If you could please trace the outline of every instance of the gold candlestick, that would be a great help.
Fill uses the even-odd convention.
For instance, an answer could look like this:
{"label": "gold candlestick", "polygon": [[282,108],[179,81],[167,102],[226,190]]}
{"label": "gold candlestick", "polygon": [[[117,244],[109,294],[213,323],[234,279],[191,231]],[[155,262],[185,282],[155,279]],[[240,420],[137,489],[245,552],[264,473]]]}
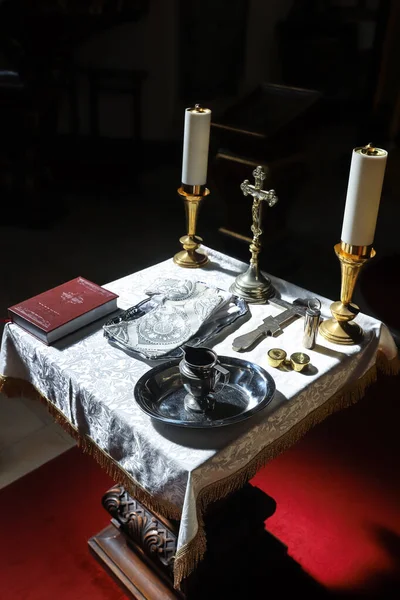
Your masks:
{"label": "gold candlestick", "polygon": [[321,335],[330,342],[349,345],[359,343],[363,336],[363,330],[358,324],[352,322],[359,312],[359,308],[356,304],[352,303],[352,297],[358,276],[362,268],[367,261],[375,256],[375,250],[370,246],[356,246],[347,244],[343,242],[335,245],[335,252],[339,259],[341,264],[341,290],[340,301],[333,302],[330,308],[333,318],[323,321],[319,328]]}
{"label": "gold candlestick", "polygon": [[196,230],[198,214],[203,198],[209,195],[210,191],[204,186],[193,186],[182,184],[178,191],[178,193],[184,201],[187,224],[187,235],[183,236],[179,240],[183,247],[183,250],[177,253],[174,257],[174,262],[178,265],[185,268],[198,268],[207,264],[209,260],[207,255],[203,253],[197,252],[197,250],[203,241],[202,238],[196,235]]}

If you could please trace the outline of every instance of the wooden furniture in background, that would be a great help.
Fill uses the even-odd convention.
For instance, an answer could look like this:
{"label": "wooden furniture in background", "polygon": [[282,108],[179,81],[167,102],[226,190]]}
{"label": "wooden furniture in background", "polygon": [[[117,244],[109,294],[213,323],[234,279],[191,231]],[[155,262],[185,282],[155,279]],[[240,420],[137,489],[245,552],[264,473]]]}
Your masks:
{"label": "wooden furniture in background", "polygon": [[[23,208],[20,216],[28,226],[43,226],[48,224],[48,219],[56,220],[63,211],[58,193],[62,196],[63,190],[57,188],[58,173],[54,165],[54,157],[57,153],[56,143],[60,107],[64,98],[67,99],[70,138],[76,138],[80,131],[79,110],[78,70],[74,60],[75,53],[81,44],[97,33],[128,22],[136,22],[147,14],[150,0],[66,0],[62,2],[51,0],[12,0],[0,3],[0,54],[4,55],[9,70],[15,74],[12,83],[9,75],[0,74],[0,102],[2,109],[1,119],[6,123],[0,141],[0,183],[3,193],[17,196]],[[145,73],[137,71],[129,73],[113,72],[113,82],[106,82],[106,77],[111,78],[111,73],[104,70],[94,70],[90,73],[92,108],[91,127],[93,134],[98,134],[98,96],[102,90],[132,94],[134,133],[135,140],[139,140],[141,135],[140,95]],[[62,162],[67,172],[67,181],[73,180],[72,168],[79,146],[74,139],[71,152],[65,144],[61,150]],[[97,164],[97,175],[102,171]]]}
{"label": "wooden furniture in background", "polygon": [[400,78],[398,64],[398,58],[400,51],[400,3],[395,0],[388,0],[386,12],[386,19],[381,32],[382,47],[377,59],[377,75],[374,82],[373,106],[375,115],[382,120],[387,133],[388,139],[393,140],[400,141]]}
{"label": "wooden furniture in background", "polygon": [[89,83],[90,127],[90,135],[96,139],[100,136],[100,101],[102,93],[109,94],[122,94],[130,96],[132,109],[132,125],[131,138],[138,143],[142,140],[142,86],[148,75],[146,71],[137,69],[103,68],[96,68],[78,68],[78,72],[84,75],[87,79]]}
{"label": "wooden furniture in background", "polygon": [[[281,241],[285,234],[288,203],[294,202],[307,173],[309,159],[304,143],[309,129],[315,122],[321,95],[318,91],[272,84],[262,83],[248,95],[227,110],[212,122],[212,144],[209,176],[213,193],[217,196],[218,226],[225,239],[223,250],[247,262],[249,257],[248,245],[251,234],[251,207],[240,191],[240,185],[244,179],[251,179],[254,168],[259,165],[263,166],[267,176],[264,188],[275,189],[282,200],[270,211],[265,211],[263,226],[265,233],[262,245],[273,245]],[[264,257],[260,254],[261,263]]]}
{"label": "wooden furniture in background", "polygon": [[178,54],[179,66],[179,97],[186,105],[190,105],[237,94],[245,66],[247,25],[250,0],[202,0],[202,2],[190,2],[183,0],[178,1],[178,38],[179,50]]}
{"label": "wooden furniture in background", "polygon": [[286,19],[279,24],[278,32],[282,62],[283,80],[286,84],[310,87],[323,91],[326,98],[348,110],[352,108],[360,110],[360,102],[369,111],[372,105],[371,87],[374,83],[376,59],[380,52],[382,42],[381,31],[386,25],[386,17],[387,7],[391,0],[351,0],[294,0]]}

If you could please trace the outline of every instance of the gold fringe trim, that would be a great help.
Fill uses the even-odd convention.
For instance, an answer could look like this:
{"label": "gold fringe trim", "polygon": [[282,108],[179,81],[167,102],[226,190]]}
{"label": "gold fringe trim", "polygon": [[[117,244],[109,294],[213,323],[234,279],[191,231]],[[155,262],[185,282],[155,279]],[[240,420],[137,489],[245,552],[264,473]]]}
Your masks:
{"label": "gold fringe trim", "polygon": [[398,375],[400,372],[400,358],[398,355],[393,359],[389,360],[386,356],[382,351],[378,351],[376,357],[376,363],[377,369],[386,375]]}
{"label": "gold fringe trim", "polygon": [[129,494],[144,504],[151,510],[164,516],[169,519],[178,520],[181,518],[181,511],[171,503],[162,499],[156,498],[140,486],[108,453],[103,450],[90,438],[86,435],[79,432],[56,406],[39,392],[31,383],[25,380],[0,375],[0,391],[10,398],[15,397],[25,397],[35,400],[41,401],[47,408],[49,412],[57,423],[76,441],[79,448],[84,452],[93,457],[96,461],[107,473],[114,481],[123,485]]}
{"label": "gold fringe trim", "polygon": [[[209,504],[223,498],[242,487],[267,463],[291,447],[305,435],[309,430],[329,416],[354,404],[363,397],[367,388],[377,380],[378,370],[387,375],[396,375],[400,373],[400,360],[398,356],[389,361],[382,351],[378,351],[375,364],[358,380],[336,394],[289,430],[288,432],[260,451],[250,462],[237,472],[202,489],[197,496],[196,503],[198,523],[198,530],[194,538],[177,551],[174,564],[174,587],[179,590],[181,582],[191,574],[202,559],[206,551],[206,539],[203,516]],[[82,435],[51,402],[46,399],[30,382],[0,375],[0,391],[9,397],[24,396],[42,401],[57,422],[75,439],[84,452],[90,453],[113,480],[121,482],[130,494],[146,505],[149,509],[159,513],[170,519],[180,520],[180,511],[170,503],[152,496],[137,483],[133,481],[132,477],[86,435]]]}
{"label": "gold fringe trim", "polygon": [[291,447],[303,437],[308,431],[334,413],[344,409],[358,402],[364,395],[367,388],[377,380],[378,371],[382,371],[386,375],[395,375],[400,373],[400,359],[397,357],[390,361],[382,352],[378,351],[375,364],[358,380],[336,394],[289,430],[286,434],[279,438],[259,452],[251,461],[241,469],[226,478],[213,483],[199,491],[196,502],[198,518],[198,531],[194,538],[176,552],[174,567],[174,587],[179,589],[181,582],[191,574],[202,559],[206,551],[206,537],[204,529],[204,515],[208,504],[223,498],[242,487],[264,466],[270,461]]}

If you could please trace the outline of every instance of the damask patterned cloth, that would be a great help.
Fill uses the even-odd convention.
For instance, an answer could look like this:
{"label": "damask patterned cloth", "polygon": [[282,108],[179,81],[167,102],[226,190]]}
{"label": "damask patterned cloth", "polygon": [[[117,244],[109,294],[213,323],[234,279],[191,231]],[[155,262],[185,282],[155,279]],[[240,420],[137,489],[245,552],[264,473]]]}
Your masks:
{"label": "damask patterned cloth", "polygon": [[[134,384],[150,367],[146,362],[132,358],[108,343],[99,324],[77,332],[62,344],[47,347],[15,324],[5,326],[0,355],[0,374],[29,381],[64,414],[71,424],[87,435],[119,465],[138,484],[154,498],[174,506],[181,515],[177,554],[201,532],[197,499],[202,491],[244,469],[257,456],[310,417],[347,384],[355,381],[376,363],[378,350],[383,352],[389,360],[397,355],[397,349],[387,328],[380,322],[361,313],[356,319],[366,333],[361,345],[337,346],[319,337],[315,348],[306,352],[311,356],[312,368],[307,374],[281,371],[267,366],[268,349],[279,346],[289,354],[302,349],[303,320],[299,319],[287,327],[280,339],[266,338],[252,351],[242,355],[232,350],[232,341],[238,334],[237,330],[214,346],[217,354],[249,359],[267,369],[275,380],[277,389],[274,399],[265,409],[244,422],[208,432],[181,429],[154,422],[140,410],[134,399]],[[144,299],[149,282],[161,278],[183,278],[197,281],[200,273],[184,271],[171,259],[104,286],[119,295],[119,306],[125,309]],[[207,248],[211,262],[201,271],[201,279],[209,285],[228,290],[234,279],[248,265]],[[272,282],[282,298],[288,301],[298,298],[319,297],[322,304],[322,315],[328,318],[331,301],[271,276]],[[240,335],[252,330],[268,315],[277,315],[280,309],[271,305],[255,305],[250,307],[252,316],[240,329]]]}
{"label": "damask patterned cloth", "polygon": [[117,341],[129,348],[137,351],[150,360],[160,357],[177,348],[186,342],[197,333],[200,327],[217,311],[228,305],[233,295],[198,281],[182,280],[175,278],[159,278],[144,292],[149,296],[156,297],[159,301],[155,308],[137,320],[105,326],[107,333]]}

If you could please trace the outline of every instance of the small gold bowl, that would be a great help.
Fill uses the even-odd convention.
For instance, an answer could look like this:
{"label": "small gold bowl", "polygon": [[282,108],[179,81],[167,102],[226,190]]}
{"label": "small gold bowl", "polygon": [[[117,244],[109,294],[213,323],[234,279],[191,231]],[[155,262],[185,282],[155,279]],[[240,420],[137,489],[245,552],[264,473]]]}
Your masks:
{"label": "small gold bowl", "polygon": [[297,372],[301,372],[309,365],[310,361],[310,357],[306,354],[302,352],[295,352],[297,353],[293,353],[290,357],[290,362],[293,369]]}
{"label": "small gold bowl", "polygon": [[286,358],[287,354],[285,351],[279,348],[273,348],[268,351],[267,356],[268,361],[269,365],[273,367],[278,368],[283,364]]}

